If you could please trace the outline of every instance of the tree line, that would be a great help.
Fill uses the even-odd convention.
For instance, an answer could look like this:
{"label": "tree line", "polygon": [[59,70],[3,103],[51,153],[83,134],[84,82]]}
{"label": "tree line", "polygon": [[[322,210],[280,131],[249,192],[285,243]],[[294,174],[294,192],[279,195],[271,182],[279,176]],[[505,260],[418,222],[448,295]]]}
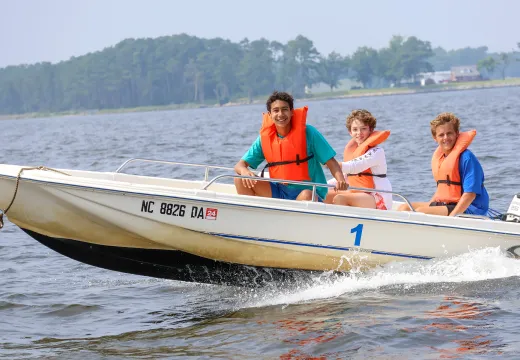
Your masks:
{"label": "tree line", "polygon": [[207,39],[182,34],[151,39],[126,39],[111,47],[54,64],[45,62],[29,65],[10,66],[0,69],[0,114],[127,108],[188,103],[216,103],[223,104],[238,98],[246,97],[251,101],[255,96],[268,94],[274,89],[288,91],[297,97],[305,96],[305,89],[319,83],[326,83],[332,91],[339,86],[341,79],[352,78],[367,87],[398,85],[404,80],[415,79],[419,73],[437,70],[449,70],[451,66],[477,64],[490,76],[494,76],[495,68],[500,67],[502,76],[520,75],[520,64],[513,61],[517,53],[489,54],[487,47],[471,48],[447,51],[439,47],[432,49],[430,42],[413,37],[393,36],[386,47],[379,49],[360,47],[349,57],[333,52],[325,56],[318,51],[311,40],[300,35],[284,44],[264,39],[250,41],[246,39],[236,43],[221,38]]}
{"label": "tree line", "polygon": [[[480,72],[487,72],[488,76],[493,76],[496,72],[498,70],[502,79],[505,79],[507,71],[511,66],[518,68],[518,65],[514,62],[519,62],[520,58],[516,56],[515,52],[511,53],[502,52],[500,53],[491,55],[481,59],[477,62],[477,66]],[[520,50],[520,41],[517,44],[518,49]]]}

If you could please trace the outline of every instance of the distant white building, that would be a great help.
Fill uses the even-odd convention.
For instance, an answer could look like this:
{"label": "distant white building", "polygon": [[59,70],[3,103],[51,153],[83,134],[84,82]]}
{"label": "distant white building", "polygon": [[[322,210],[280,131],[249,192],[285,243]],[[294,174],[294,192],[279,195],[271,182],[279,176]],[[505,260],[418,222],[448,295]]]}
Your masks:
{"label": "distant white building", "polygon": [[452,73],[451,71],[437,71],[435,72],[421,73],[417,75],[417,78],[421,80],[420,81],[421,86],[424,86],[428,84],[436,84],[449,82],[451,81]]}

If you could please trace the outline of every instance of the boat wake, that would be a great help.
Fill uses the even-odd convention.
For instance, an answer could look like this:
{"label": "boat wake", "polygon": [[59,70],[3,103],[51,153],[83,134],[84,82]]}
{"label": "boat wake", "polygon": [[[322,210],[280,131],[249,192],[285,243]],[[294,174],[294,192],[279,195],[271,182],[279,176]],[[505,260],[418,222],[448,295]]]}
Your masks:
{"label": "boat wake", "polygon": [[413,261],[390,263],[373,269],[367,272],[355,271],[342,275],[325,274],[306,284],[290,290],[281,288],[271,289],[258,289],[247,291],[245,295],[243,307],[263,307],[267,306],[296,304],[321,299],[335,298],[347,294],[381,291],[390,287],[398,287],[402,290],[409,291],[418,286],[445,283],[465,283],[520,276],[520,262],[504,253],[499,247],[476,250],[452,257],[437,258],[429,261]]}

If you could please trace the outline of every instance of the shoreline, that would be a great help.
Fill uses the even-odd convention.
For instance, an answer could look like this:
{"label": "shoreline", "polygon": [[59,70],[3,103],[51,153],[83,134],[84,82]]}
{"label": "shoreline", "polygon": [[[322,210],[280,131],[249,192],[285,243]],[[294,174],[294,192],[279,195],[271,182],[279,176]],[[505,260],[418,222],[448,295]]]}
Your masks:
{"label": "shoreline", "polygon": [[[450,92],[475,90],[515,87],[520,87],[520,78],[518,82],[519,83],[501,84],[480,85],[474,86],[462,85],[456,86],[452,86],[440,88],[423,90],[419,89],[408,89],[401,91],[383,91],[359,94],[350,94],[334,96],[313,97],[309,98],[299,99],[297,100],[305,100],[309,101],[314,100],[328,100],[352,98],[367,97],[393,96],[398,95],[406,95],[423,94],[443,92]],[[386,90],[385,88],[380,90]]]}
{"label": "shoreline", "polygon": [[[443,92],[489,89],[511,87],[520,87],[520,78],[511,78],[513,79],[501,80],[480,81],[475,83],[468,82],[451,85],[436,85],[426,88],[393,88],[371,89],[364,89],[313,94],[309,97],[294,99],[298,101],[308,101],[331,100],[354,98],[420,94]],[[193,104],[193,103],[146,107],[128,108],[123,108],[99,110],[66,111],[54,113],[31,113],[0,115],[0,120],[12,120],[53,117],[74,116],[84,116],[110,114],[164,111],[192,109],[211,108],[239,106],[257,104],[261,104],[264,100],[255,99],[251,102],[245,101],[235,101],[220,105]]]}

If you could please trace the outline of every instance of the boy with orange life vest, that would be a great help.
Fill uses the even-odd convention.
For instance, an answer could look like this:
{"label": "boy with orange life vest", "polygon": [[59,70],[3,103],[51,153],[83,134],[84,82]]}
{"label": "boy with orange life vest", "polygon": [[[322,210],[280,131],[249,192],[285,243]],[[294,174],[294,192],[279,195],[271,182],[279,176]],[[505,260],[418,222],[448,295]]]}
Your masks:
{"label": "boy with orange life vest", "polygon": [[[489,207],[489,197],[484,184],[484,172],[479,162],[473,153],[468,148],[476,134],[475,130],[459,133],[460,121],[454,114],[446,112],[440,114],[430,123],[432,135],[438,146],[433,155],[431,163],[433,175],[437,185],[437,190],[429,202],[423,202],[411,203],[416,211],[431,214],[449,216],[453,216],[464,213],[478,215],[486,215]],[[409,207],[405,204],[399,206],[399,210],[410,211]]]}
{"label": "boy with orange life vest", "polygon": [[[294,98],[288,93],[274,91],[266,102],[268,112],[263,114],[263,121],[259,136],[239,162],[235,166],[236,174],[244,176],[257,176],[248,167],[255,169],[266,159],[270,178],[287,180],[304,181],[326,184],[326,179],[321,164],[325,164],[337,181],[337,190],[345,190],[347,185],[340,167],[334,157],[336,153],[318,130],[306,123],[307,107],[294,109]],[[234,182],[238,194],[256,196],[295,200],[312,200],[312,186],[308,186],[296,184],[286,184],[248,179],[236,178]],[[321,201],[325,198],[328,188],[319,186],[316,191]]]}
{"label": "boy with orange life vest", "polygon": [[[344,151],[344,160],[341,164],[344,175],[347,179],[349,186],[356,187],[392,191],[392,187],[386,175],[387,171],[387,164],[384,149],[379,146],[389,137],[391,131],[374,131],[376,124],[376,118],[366,109],[353,110],[347,118],[346,126],[352,139],[347,144]],[[336,193],[330,191],[325,202],[343,205],[384,210],[392,208],[392,197],[391,193],[367,192],[349,190]],[[335,185],[335,179],[331,179],[327,183]]]}

